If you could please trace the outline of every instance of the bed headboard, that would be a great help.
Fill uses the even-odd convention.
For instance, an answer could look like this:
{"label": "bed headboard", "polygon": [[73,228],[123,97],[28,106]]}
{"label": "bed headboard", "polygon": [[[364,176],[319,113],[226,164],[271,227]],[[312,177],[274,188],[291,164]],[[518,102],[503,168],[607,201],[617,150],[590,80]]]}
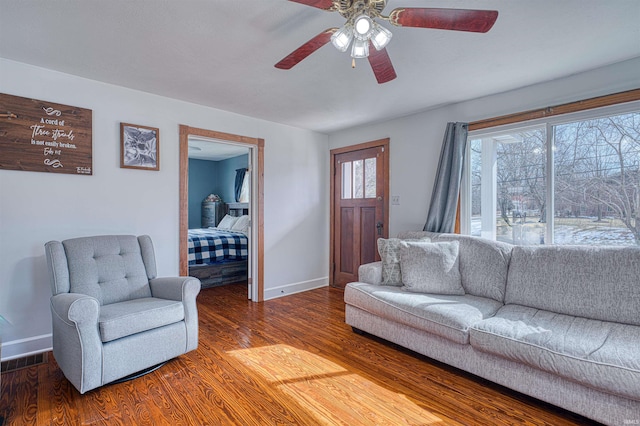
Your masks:
{"label": "bed headboard", "polygon": [[249,204],[247,203],[242,203],[237,202],[233,203],[227,203],[227,214],[231,215],[232,216],[240,216],[249,214]]}

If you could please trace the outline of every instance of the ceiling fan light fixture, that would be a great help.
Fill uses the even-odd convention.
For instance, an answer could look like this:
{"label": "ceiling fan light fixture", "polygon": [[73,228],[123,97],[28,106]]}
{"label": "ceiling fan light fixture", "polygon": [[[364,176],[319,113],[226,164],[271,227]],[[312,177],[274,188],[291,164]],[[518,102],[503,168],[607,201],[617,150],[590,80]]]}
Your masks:
{"label": "ceiling fan light fixture", "polygon": [[363,14],[359,16],[354,19],[354,34],[356,39],[363,40],[369,40],[374,30],[375,22],[368,16]]}
{"label": "ceiling fan light fixture", "polygon": [[369,40],[362,40],[356,37],[353,44],[351,53],[351,57],[355,59],[361,58],[365,58],[369,56]]}
{"label": "ceiling fan light fixture", "polygon": [[392,33],[386,28],[382,26],[375,23],[373,31],[371,38],[371,42],[378,51],[386,47],[390,41],[392,37]]}
{"label": "ceiling fan light fixture", "polygon": [[353,38],[353,30],[352,26],[347,23],[333,34],[332,33],[331,40],[332,44],[341,52],[346,52]]}

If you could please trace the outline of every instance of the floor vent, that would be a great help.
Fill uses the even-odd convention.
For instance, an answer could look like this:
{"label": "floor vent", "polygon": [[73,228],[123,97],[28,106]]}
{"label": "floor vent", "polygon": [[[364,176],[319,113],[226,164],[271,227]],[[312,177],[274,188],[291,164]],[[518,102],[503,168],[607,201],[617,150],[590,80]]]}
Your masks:
{"label": "floor vent", "polygon": [[47,352],[24,357],[2,362],[1,365],[1,372],[3,373],[17,370],[49,362],[48,361],[48,354]]}

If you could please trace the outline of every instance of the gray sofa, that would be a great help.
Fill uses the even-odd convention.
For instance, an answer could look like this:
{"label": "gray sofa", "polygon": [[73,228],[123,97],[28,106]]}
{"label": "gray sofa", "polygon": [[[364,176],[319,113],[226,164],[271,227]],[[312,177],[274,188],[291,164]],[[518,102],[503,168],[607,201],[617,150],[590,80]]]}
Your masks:
{"label": "gray sofa", "polygon": [[457,265],[464,294],[432,294],[413,291],[399,285],[382,285],[382,262],[360,266],[359,281],[345,287],[346,322],[353,327],[499,384],[603,423],[620,425],[640,423],[640,247],[516,246],[467,236],[413,232],[399,235],[401,239],[425,239],[435,242],[458,241]]}

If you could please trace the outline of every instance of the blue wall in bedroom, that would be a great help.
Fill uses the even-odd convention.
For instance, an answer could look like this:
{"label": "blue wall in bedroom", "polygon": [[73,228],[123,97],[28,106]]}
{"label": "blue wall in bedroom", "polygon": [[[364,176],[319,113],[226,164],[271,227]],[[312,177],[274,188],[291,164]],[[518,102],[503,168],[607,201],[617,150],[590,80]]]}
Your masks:
{"label": "blue wall in bedroom", "polygon": [[234,185],[236,169],[248,166],[248,153],[240,156],[221,161],[209,161],[205,160],[189,159],[189,179],[188,224],[189,228],[201,228],[201,202],[211,193],[221,196],[224,202],[235,202],[234,193]]}
{"label": "blue wall in bedroom", "polygon": [[220,167],[220,178],[223,183],[218,195],[221,195],[225,203],[235,202],[235,183],[236,169],[248,167],[248,154],[239,156],[218,162]]}

